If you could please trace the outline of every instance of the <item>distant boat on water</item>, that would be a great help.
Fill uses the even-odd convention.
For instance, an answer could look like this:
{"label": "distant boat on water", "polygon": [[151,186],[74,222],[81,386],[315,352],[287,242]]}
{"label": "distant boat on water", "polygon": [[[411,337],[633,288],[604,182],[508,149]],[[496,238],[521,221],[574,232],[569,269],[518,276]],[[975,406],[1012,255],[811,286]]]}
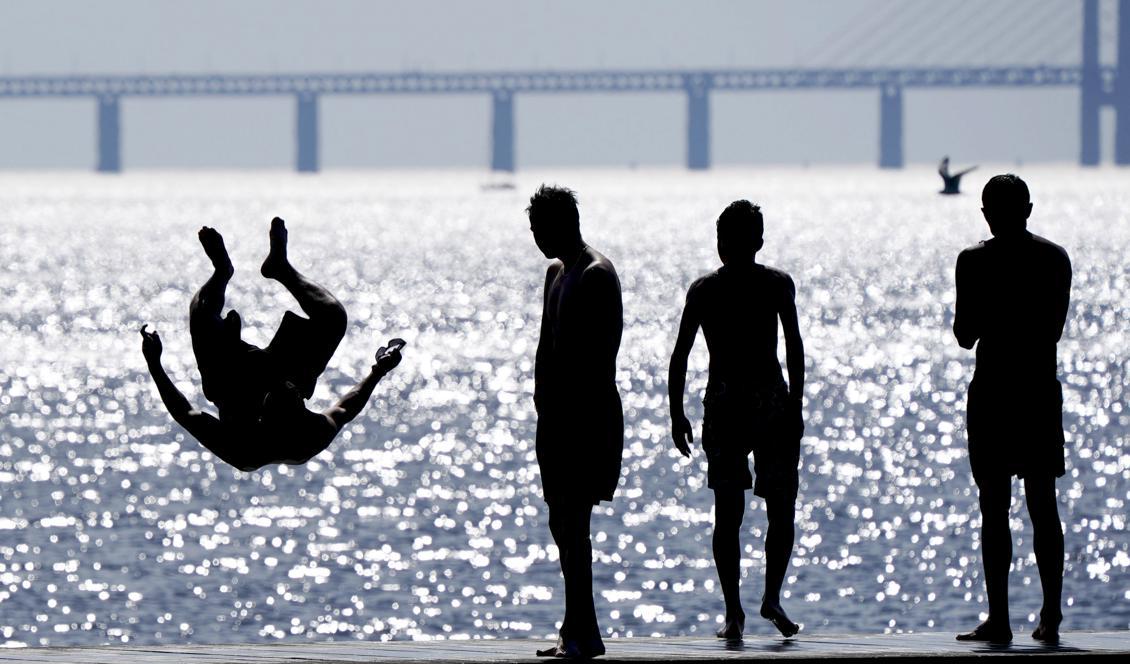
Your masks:
{"label": "distant boat on water", "polygon": [[510,182],[493,182],[489,183],[485,183],[481,184],[481,191],[508,191],[513,190],[516,188],[514,183]]}

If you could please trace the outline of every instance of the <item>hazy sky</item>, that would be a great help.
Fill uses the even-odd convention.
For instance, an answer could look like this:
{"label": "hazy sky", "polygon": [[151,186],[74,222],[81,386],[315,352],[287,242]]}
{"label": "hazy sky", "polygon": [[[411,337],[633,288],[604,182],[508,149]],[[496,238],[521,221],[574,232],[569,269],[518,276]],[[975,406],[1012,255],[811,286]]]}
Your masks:
{"label": "hazy sky", "polygon": [[[157,73],[835,66],[1079,63],[1080,2],[1075,0],[796,0],[776,2],[625,0],[434,2],[147,0],[84,2],[5,0],[0,6],[0,74]],[[907,160],[933,162],[946,152],[957,161],[1075,161],[1078,149],[1078,92],[1071,88],[1040,90],[994,89],[965,91],[909,90],[905,96]],[[489,160],[490,106],[485,95],[321,98],[321,159],[324,167],[485,167]],[[682,94],[526,95],[516,98],[517,161],[521,166],[683,164],[686,109]],[[294,103],[291,97],[126,99],[123,103],[124,167],[291,167],[294,153]],[[878,97],[875,91],[825,92],[713,93],[712,149],[715,163],[876,162],[878,147]],[[0,168],[88,168],[94,163],[95,117],[93,100],[0,100]],[[1114,4],[1103,0],[1104,59],[1112,57]]]}

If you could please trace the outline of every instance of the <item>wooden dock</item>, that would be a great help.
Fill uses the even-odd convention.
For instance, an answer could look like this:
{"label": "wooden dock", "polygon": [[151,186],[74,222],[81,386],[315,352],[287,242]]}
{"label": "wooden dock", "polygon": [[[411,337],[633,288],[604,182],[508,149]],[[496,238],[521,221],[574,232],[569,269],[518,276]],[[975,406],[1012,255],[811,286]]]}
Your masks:
{"label": "wooden dock", "polygon": [[[727,642],[712,638],[688,637],[607,639],[607,654],[600,662],[725,662],[785,659],[794,664],[835,658],[838,664],[886,659],[935,659],[951,664],[968,661],[985,662],[986,658],[1021,656],[1054,657],[1056,662],[1085,657],[1091,662],[1107,661],[1130,662],[1130,632],[1068,632],[1057,647],[1042,646],[1022,634],[1012,645],[1000,647],[956,642],[950,633],[890,635],[815,635],[792,639],[750,638],[742,642]],[[0,649],[0,662],[72,662],[76,664],[218,664],[225,663],[268,664],[321,664],[355,662],[391,663],[402,662],[548,662],[534,656],[535,650],[550,645],[545,640],[473,640],[366,642],[362,641],[221,645],[111,646],[71,648],[38,648]]]}

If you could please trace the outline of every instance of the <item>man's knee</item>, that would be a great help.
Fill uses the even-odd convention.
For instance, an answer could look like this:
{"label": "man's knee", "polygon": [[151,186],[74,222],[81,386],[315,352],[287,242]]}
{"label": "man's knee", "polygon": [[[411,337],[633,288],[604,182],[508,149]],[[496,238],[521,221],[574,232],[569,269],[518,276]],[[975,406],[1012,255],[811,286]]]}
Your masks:
{"label": "man's knee", "polygon": [[990,516],[998,517],[1003,514],[1006,518],[1010,509],[1012,496],[1011,476],[982,477],[977,479],[978,501],[983,517]]}
{"label": "man's knee", "polygon": [[746,504],[744,490],[736,489],[715,489],[715,527],[728,527],[737,528],[743,523]]}
{"label": "man's knee", "polygon": [[790,497],[784,496],[765,498],[768,523],[770,528],[776,527],[782,529],[793,527],[795,520],[795,501]]}
{"label": "man's knee", "polygon": [[1058,527],[1058,508],[1055,485],[1055,478],[1050,476],[1042,477],[1026,477],[1024,481],[1025,494],[1028,510],[1034,525],[1039,521],[1054,519]]}

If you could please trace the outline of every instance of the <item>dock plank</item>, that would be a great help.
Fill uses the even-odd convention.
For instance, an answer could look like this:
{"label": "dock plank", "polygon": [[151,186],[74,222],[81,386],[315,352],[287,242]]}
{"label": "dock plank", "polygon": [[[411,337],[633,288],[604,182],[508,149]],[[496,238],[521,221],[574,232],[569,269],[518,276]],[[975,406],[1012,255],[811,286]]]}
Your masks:
{"label": "dock plank", "polygon": [[[1130,661],[1130,632],[1067,632],[1058,646],[1046,646],[1022,637],[1005,647],[957,642],[950,633],[882,635],[803,635],[795,639],[752,638],[736,643],[705,637],[607,639],[608,654],[602,660],[608,662],[726,662],[786,659],[795,664],[831,659],[843,662],[883,659],[927,659],[953,664],[964,661],[983,662],[986,657],[1029,655],[1055,656],[1057,661],[1086,657],[1090,661]],[[141,646],[113,645],[96,647],[0,649],[0,662],[72,662],[76,664],[301,664],[422,662],[426,661],[499,663],[546,662],[534,656],[535,650],[549,646],[546,640],[506,640],[478,639],[456,640],[375,642],[355,641],[213,645],[179,644]]]}

